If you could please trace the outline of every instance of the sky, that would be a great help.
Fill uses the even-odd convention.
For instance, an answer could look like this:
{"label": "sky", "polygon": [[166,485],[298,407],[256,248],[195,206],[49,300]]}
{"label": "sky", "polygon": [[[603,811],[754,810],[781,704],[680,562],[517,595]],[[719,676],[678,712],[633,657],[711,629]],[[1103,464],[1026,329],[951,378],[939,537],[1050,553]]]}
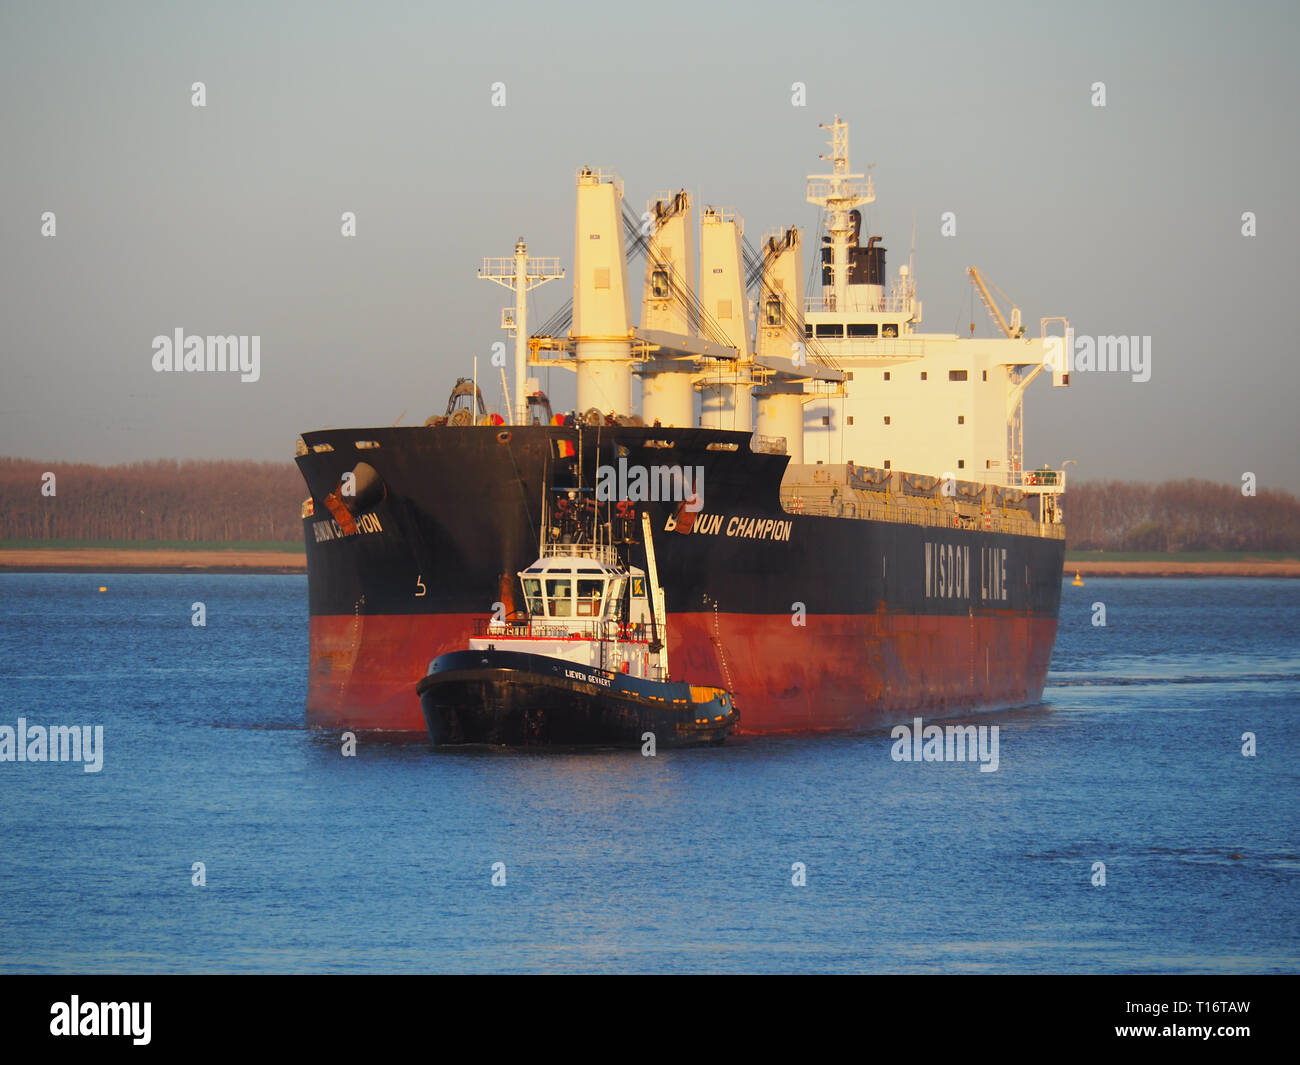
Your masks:
{"label": "sky", "polygon": [[[509,293],[475,277],[482,256],[508,256],[522,234],[532,254],[573,262],[574,171],[583,164],[618,170],[636,214],[656,191],[686,186],[704,203],[738,209],[753,244],[770,228],[799,224],[811,249],[819,212],[803,200],[806,174],[823,171],[821,121],[849,120],[854,170],[872,164],[876,195],[863,231],[885,235],[891,274],[905,260],[915,217],[916,279],[927,331],[992,334],[964,271],[975,264],[1019,306],[1032,333],[1043,315],[1067,315],[1077,335],[1150,336],[1151,377],[1077,372],[1068,390],[1036,382],[1025,399],[1026,464],[1075,460],[1072,476],[1140,480],[1194,477],[1294,490],[1300,478],[1297,342],[1300,6],[1293,3],[747,3],[576,4],[72,3],[0,1],[0,455],[110,463],[166,458],[291,459],[297,434],[317,428],[419,423],[444,410],[453,380],[487,364]],[[153,371],[153,337],[185,333],[261,336],[260,379]],[[529,312],[538,324],[573,294],[567,279],[535,290]],[[573,375],[552,370],[548,387],[558,410],[574,403]],[[340,236],[344,211],[356,213],[356,237]],[[192,106],[192,83],[202,81],[207,106]],[[956,214],[956,235],[940,233],[944,212]],[[805,107],[792,104],[793,83],[806,85]],[[494,84],[505,84],[505,107],[492,105]],[[1255,236],[1243,236],[1243,213],[1254,213]]]}

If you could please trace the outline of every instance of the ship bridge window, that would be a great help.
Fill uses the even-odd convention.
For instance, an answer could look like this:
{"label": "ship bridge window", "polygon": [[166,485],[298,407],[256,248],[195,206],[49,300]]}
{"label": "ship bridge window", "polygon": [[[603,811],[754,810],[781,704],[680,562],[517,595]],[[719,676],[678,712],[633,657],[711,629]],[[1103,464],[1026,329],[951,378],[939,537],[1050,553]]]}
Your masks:
{"label": "ship bridge window", "polygon": [[580,578],[577,582],[577,616],[584,617],[598,617],[601,613],[601,603],[604,591],[605,583],[604,579],[588,579]]}
{"label": "ship bridge window", "polygon": [[816,326],[815,336],[819,337],[836,338],[844,336],[844,327],[843,323],[819,323]]}
{"label": "ship bridge window", "polygon": [[546,581],[548,599],[550,607],[549,616],[556,617],[568,617],[573,616],[572,592],[571,581],[567,579],[550,579]]}
{"label": "ship bridge window", "polygon": [[898,324],[884,324],[882,331],[882,335],[887,338],[898,337]]}
{"label": "ship bridge window", "polygon": [[814,326],[810,323],[806,323],[804,328],[805,332],[805,336],[810,338],[814,336]]}
{"label": "ship bridge window", "polygon": [[879,327],[877,323],[848,323],[848,334],[849,338],[858,337],[876,338],[879,334]]}
{"label": "ship bridge window", "polygon": [[948,373],[948,377],[950,381],[966,381],[968,378],[968,371],[963,369],[961,370],[950,370]]}
{"label": "ship bridge window", "polygon": [[541,591],[541,580],[534,578],[525,578],[522,583],[527,604],[527,610],[532,615],[541,615],[545,613]]}

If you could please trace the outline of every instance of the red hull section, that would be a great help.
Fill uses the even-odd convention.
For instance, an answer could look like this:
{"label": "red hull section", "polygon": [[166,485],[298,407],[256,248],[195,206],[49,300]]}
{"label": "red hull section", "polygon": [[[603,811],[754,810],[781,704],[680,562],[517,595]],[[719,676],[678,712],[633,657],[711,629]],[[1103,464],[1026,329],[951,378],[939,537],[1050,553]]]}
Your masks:
{"label": "red hull section", "polygon": [[418,615],[317,615],[310,618],[310,674],[305,717],[310,728],[382,730],[428,734],[415,685],[427,674],[430,661],[442,653],[464,649],[475,618],[469,615],[426,614]]}
{"label": "red hull section", "polygon": [[[904,719],[909,713],[945,714],[1032,704],[1040,699],[1055,638],[1057,618],[1009,613],[947,616],[886,614],[808,617],[806,626],[793,626],[790,616],[698,613],[668,615],[670,665],[674,678],[725,687],[735,693],[741,716],[739,732],[752,734],[870,728]],[[425,733],[425,724],[416,687],[434,656],[464,648],[475,618],[469,614],[311,617],[311,666],[307,705],[308,726]]]}

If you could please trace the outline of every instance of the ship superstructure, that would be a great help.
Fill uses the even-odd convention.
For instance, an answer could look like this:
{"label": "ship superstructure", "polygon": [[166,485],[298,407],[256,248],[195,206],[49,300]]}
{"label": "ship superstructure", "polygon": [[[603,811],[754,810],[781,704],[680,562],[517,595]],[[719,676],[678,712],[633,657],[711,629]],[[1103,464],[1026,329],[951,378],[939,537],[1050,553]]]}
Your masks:
{"label": "ship superstructure", "polygon": [[[803,236],[795,226],[771,232],[755,250],[745,242],[743,222],[734,211],[706,206],[698,222],[698,281],[693,201],[687,191],[655,198],[639,221],[623,208],[621,182],[614,174],[590,168],[579,170],[571,326],[564,338],[540,333],[531,340],[532,365],[565,367],[577,373],[578,411],[630,414],[639,407],[643,423],[672,427],[699,426],[757,433],[756,445],[789,454],[793,473],[803,463],[846,464],[1057,494],[1065,487],[1060,475],[1045,485],[1024,466],[1022,416],[1024,391],[1044,372],[1060,387],[1069,385],[1068,373],[1045,369],[1045,341],[1051,331],[1069,328],[1064,318],[1042,318],[1039,336],[1027,336],[1017,319],[1001,338],[987,339],[921,332],[922,310],[911,261],[900,267],[891,283],[880,236],[862,237],[862,207],[876,200],[872,180],[850,170],[848,124],[837,117],[830,127],[830,173],[808,175],[806,199],[823,209],[825,234],[818,252],[821,295],[804,296]],[[621,238],[625,228],[646,258],[640,325],[633,325]]]}

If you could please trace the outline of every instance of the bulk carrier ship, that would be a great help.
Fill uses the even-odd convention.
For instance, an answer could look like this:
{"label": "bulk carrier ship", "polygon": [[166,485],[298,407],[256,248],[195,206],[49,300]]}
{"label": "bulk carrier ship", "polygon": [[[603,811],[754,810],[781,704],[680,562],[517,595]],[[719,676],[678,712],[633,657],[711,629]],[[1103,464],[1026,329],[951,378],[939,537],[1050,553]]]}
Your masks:
{"label": "bulk carrier ship", "polygon": [[[1069,385],[1044,355],[1062,318],[1042,318],[1039,337],[1026,336],[1017,310],[1005,319],[974,267],[970,275],[1003,335],[992,339],[923,333],[911,262],[889,279],[879,236],[862,241],[860,208],[875,200],[872,179],[850,172],[847,122],[830,124],[829,173],[809,176],[806,199],[824,212],[814,271],[821,294],[804,296],[803,233],[793,226],[768,234],[755,249],[733,211],[696,207],[686,191],[658,196],[640,218],[626,208],[618,176],[586,167],[578,171],[572,299],[533,335],[527,331],[527,291],[563,273],[556,260],[530,258],[521,239],[512,258],[485,260],[479,273],[516,293],[501,322],[515,338],[513,394],[502,369],[503,413],[491,414],[475,381],[459,381],[446,413],[418,426],[304,432],[296,459],[311,494],[303,505],[310,606],[310,669],[306,713],[310,726],[427,734],[416,688],[433,658],[460,649],[482,619],[573,614],[572,587],[546,584],[522,603],[517,578],[548,540],[564,542],[564,500],[593,520],[626,569],[645,565],[647,534],[657,562],[673,674],[734,693],[743,733],[865,729],[904,719],[1031,704],[1040,699],[1056,633],[1064,557],[1063,470],[1023,468],[1023,392],[1041,376]],[[542,367],[572,370],[578,383],[576,412],[556,416],[529,371]],[[628,263],[646,260],[639,324],[631,316]]]}

